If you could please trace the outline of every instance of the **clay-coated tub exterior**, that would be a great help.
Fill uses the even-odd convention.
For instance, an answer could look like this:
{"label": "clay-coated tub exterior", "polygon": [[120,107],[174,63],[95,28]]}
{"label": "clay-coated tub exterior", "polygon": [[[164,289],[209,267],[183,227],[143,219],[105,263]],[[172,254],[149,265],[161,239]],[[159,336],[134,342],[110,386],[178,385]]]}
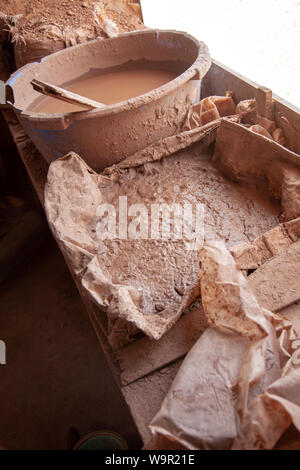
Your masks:
{"label": "clay-coated tub exterior", "polygon": [[[177,132],[182,124],[189,106],[199,98],[200,80],[209,69],[211,61],[206,45],[185,33],[172,31],[145,30],[122,34],[115,38],[105,40],[99,39],[72,47],[47,56],[38,63],[27,64],[12,75],[6,85],[7,100],[13,103],[13,107],[21,123],[36,146],[49,163],[72,150],[81,156],[91,167],[98,170],[117,162],[163,137],[169,136]],[[100,71],[119,66],[130,61],[140,62],[144,60],[155,63],[164,64],[184,63],[183,73],[166,84],[143,95],[121,102],[107,106],[103,109],[61,114],[43,114],[27,110],[41,95],[32,89],[30,82],[34,77],[61,86],[95,70]]]}

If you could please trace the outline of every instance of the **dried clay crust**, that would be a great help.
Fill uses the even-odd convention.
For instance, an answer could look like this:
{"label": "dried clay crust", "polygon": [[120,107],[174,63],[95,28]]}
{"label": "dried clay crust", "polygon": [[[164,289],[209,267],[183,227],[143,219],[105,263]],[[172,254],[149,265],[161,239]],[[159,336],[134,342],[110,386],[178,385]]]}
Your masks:
{"label": "dried clay crust", "polygon": [[107,38],[112,30],[118,33],[136,30],[145,28],[142,21],[140,7],[138,3],[121,0],[74,0],[70,1],[52,0],[0,0],[0,39],[9,39],[8,32],[14,45],[15,60],[17,69],[27,63],[36,61],[49,54],[70,46],[100,37]]}
{"label": "dried clay crust", "polygon": [[199,275],[197,250],[187,250],[187,240],[124,240],[117,238],[113,240],[99,240],[97,233],[97,207],[104,202],[118,208],[119,196],[126,196],[128,207],[132,204],[143,204],[150,210],[151,203],[178,203],[203,204],[205,216],[205,239],[225,239],[229,247],[242,242],[248,242],[275,226],[278,222],[279,206],[272,203],[255,191],[250,192],[225,179],[212,164],[210,160],[211,154],[204,151],[200,144],[164,159],[152,162],[133,168],[114,171],[109,177],[92,172],[78,156],[71,154],[53,163],[50,167],[45,195],[47,215],[52,229],[70,258],[75,271],[82,276],[82,283],[94,300],[106,310],[110,322],[109,335],[112,342],[118,342],[116,331],[124,329],[124,324],[131,323],[151,337],[158,339],[169,329],[200,292],[197,288]]}

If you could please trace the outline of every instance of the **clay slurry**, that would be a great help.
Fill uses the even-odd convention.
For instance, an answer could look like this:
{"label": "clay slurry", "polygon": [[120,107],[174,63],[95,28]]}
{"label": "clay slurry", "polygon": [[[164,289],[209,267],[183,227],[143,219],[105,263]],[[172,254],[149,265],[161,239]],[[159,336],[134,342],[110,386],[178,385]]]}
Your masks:
{"label": "clay slurry", "polygon": [[[161,69],[131,69],[111,72],[94,76],[87,77],[65,87],[68,90],[83,96],[108,105],[123,101],[146,93],[165,84],[175,78],[179,74]],[[40,113],[61,113],[79,111],[83,111],[82,107],[64,102],[53,98],[46,97],[41,99],[33,106],[32,111]]]}

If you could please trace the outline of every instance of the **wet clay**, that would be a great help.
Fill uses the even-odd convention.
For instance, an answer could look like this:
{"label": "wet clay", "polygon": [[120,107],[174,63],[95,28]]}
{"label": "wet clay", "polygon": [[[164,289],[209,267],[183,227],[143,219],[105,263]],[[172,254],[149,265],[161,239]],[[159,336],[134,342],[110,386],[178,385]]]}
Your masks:
{"label": "wet clay", "polygon": [[[205,207],[204,221],[205,225],[204,236],[205,240],[224,240],[228,247],[251,240],[277,225],[280,208],[255,188],[246,188],[231,182],[223,177],[210,160],[211,155],[205,154],[197,143],[191,149],[183,151],[162,160],[127,170],[121,174],[112,174],[112,180],[101,184],[100,188],[104,202],[113,204],[118,214],[119,196],[128,196],[128,209],[131,204],[144,204],[151,214],[151,204],[164,203],[170,204],[187,202],[193,204],[202,203]],[[135,287],[141,295],[139,308],[145,314],[158,314],[165,317],[179,307],[182,297],[198,284],[199,270],[198,251],[190,251],[186,249],[186,240],[123,240],[101,240],[97,257],[102,270],[115,284],[128,285]],[[128,216],[128,224],[133,219]],[[149,234],[150,232],[150,215],[149,217]]]}
{"label": "wet clay", "polygon": [[[84,78],[63,88],[85,97],[108,105],[124,101],[131,98],[144,94],[167,83],[172,80],[178,75],[170,71],[159,69],[133,69],[129,70],[121,70]],[[83,107],[61,101],[53,98],[43,97],[31,107],[30,111],[41,113],[64,113],[78,111],[82,111]]]}

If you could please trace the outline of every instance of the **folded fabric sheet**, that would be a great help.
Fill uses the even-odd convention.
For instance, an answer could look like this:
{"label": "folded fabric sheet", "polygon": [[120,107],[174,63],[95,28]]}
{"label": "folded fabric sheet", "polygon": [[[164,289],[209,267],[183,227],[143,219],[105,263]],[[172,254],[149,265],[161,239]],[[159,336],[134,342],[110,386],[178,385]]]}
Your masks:
{"label": "folded fabric sheet", "polygon": [[236,267],[235,261],[222,242],[206,242],[200,252],[200,264],[201,270],[200,283],[202,302],[209,326],[186,357],[158,413],[153,420],[150,426],[154,434],[163,435],[191,449],[271,449],[291,423],[300,431],[300,342],[290,322],[260,307],[244,276]]}

